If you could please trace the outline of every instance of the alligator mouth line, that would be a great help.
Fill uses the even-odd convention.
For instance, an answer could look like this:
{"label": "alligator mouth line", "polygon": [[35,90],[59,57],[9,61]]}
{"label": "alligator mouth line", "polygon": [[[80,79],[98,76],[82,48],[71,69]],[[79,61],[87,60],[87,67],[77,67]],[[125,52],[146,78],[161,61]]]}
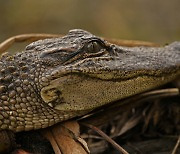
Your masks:
{"label": "alligator mouth line", "polygon": [[76,75],[86,78],[86,77],[95,78],[100,79],[98,80],[115,81],[122,81],[144,76],[149,77],[166,78],[164,77],[172,76],[174,75],[175,77],[180,75],[180,70],[177,68],[172,69],[152,70],[134,70],[130,71],[116,70],[110,71],[112,70],[104,70],[86,69],[70,68],[68,70],[67,66],[65,69],[61,69],[60,71],[55,71],[51,74],[54,79],[58,79],[57,78],[66,76],[71,75],[71,76]]}

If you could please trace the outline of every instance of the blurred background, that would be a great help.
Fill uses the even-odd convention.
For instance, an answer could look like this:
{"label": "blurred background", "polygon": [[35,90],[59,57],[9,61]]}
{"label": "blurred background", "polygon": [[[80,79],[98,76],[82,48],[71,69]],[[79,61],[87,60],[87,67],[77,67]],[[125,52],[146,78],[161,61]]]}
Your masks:
{"label": "blurred background", "polygon": [[137,40],[142,40],[165,44],[176,40],[180,40],[180,0],[117,0],[47,0],[0,0],[0,43],[7,38],[16,35],[26,33],[49,33],[66,34],[70,29],[79,28],[87,30],[94,34],[105,37],[110,38]]}

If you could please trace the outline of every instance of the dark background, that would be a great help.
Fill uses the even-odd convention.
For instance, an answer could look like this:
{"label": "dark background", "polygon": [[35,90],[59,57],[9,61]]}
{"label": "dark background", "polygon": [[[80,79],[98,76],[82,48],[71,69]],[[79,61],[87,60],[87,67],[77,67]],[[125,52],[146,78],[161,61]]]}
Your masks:
{"label": "dark background", "polygon": [[180,0],[0,0],[0,42],[14,35],[26,33],[51,33],[66,34],[70,29],[79,28],[87,30],[97,35],[109,38],[113,38],[137,40],[141,40],[155,42],[165,44],[176,40],[180,40]]}

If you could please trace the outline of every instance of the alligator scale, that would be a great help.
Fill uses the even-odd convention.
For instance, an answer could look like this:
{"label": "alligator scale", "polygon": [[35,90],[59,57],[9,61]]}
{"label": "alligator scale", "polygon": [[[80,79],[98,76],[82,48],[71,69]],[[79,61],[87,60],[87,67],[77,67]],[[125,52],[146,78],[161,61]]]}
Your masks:
{"label": "alligator scale", "polygon": [[0,130],[11,130],[15,132],[44,128],[65,120],[78,116],[86,114],[96,108],[112,102],[118,100],[143,92],[164,84],[176,78],[180,75],[180,42],[176,42],[164,47],[123,47],[112,44],[86,31],[77,29],[70,31],[65,37],[40,40],[32,43],[26,47],[25,51],[13,55],[7,54],[3,54],[0,59]]}

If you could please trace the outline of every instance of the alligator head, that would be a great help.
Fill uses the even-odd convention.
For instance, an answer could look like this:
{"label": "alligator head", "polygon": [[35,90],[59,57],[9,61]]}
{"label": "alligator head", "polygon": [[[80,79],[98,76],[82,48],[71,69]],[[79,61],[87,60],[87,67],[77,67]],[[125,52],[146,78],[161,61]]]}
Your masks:
{"label": "alligator head", "polygon": [[84,114],[96,108],[104,105],[142,92],[164,84],[176,78],[180,73],[180,42],[176,42],[164,47],[122,47],[108,42],[83,30],[72,30],[65,36],[61,38],[46,39],[37,41],[27,46],[25,51],[12,55],[3,55],[0,60],[0,129],[9,129],[15,131],[29,130],[34,129],[43,128],[64,120]]}
{"label": "alligator head", "polygon": [[137,47],[133,48],[122,47],[109,43],[103,39],[93,35],[90,33],[83,30],[79,30],[75,29],[70,31],[66,36],[62,38],[42,40],[33,43],[27,46],[26,50],[41,51],[38,56],[44,63],[45,68],[48,68],[42,75],[40,84],[47,85],[41,88],[41,96],[45,102],[55,109],[60,110],[75,111],[73,112],[91,110],[95,108],[119,99],[125,98],[160,85],[168,81],[176,76],[179,70],[180,58],[180,43],[174,43],[169,46],[162,48]]}

